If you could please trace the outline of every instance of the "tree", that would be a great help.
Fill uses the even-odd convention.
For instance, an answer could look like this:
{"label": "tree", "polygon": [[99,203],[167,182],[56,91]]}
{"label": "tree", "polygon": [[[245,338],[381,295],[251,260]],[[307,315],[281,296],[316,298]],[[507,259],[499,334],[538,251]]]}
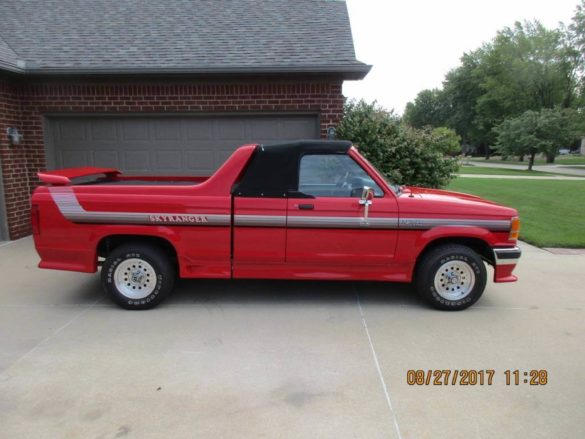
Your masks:
{"label": "tree", "polygon": [[[493,129],[507,119],[517,117],[529,110],[538,112],[543,108],[583,108],[585,96],[584,68],[585,44],[585,0],[581,3],[569,28],[546,29],[539,21],[516,23],[513,27],[500,30],[492,41],[484,44],[478,49],[463,55],[460,66],[450,71],[446,76],[442,90],[422,91],[414,102],[409,104],[405,112],[405,120],[415,126],[422,120],[435,127],[443,125],[452,128],[461,136],[464,143],[475,145],[489,158],[491,146],[495,144],[497,134]],[[438,112],[442,116],[437,124],[435,116]],[[425,112],[433,115],[424,119]]]}
{"label": "tree", "polygon": [[563,32],[559,29],[549,30],[537,21],[517,24],[512,28],[506,28],[498,33],[495,39],[484,47],[482,60],[478,67],[482,79],[481,86],[483,93],[478,99],[476,105],[477,114],[476,123],[486,131],[499,124],[505,119],[518,116],[529,110],[538,111],[542,108],[551,108],[558,106],[566,108],[574,104],[576,85],[574,74],[576,67],[566,46]]}
{"label": "tree", "polygon": [[543,109],[539,111],[528,110],[518,117],[506,119],[494,129],[497,139],[497,150],[504,155],[529,155],[528,169],[532,170],[536,154],[541,153],[545,154],[548,162],[552,162],[560,147],[570,145],[582,133],[582,129],[579,125],[579,116],[572,110],[557,108],[553,109]]}
{"label": "tree", "polygon": [[403,117],[403,121],[416,128],[422,128],[426,126],[437,127],[444,126],[448,117],[447,110],[442,91],[437,89],[427,89],[418,93],[414,101],[407,104]]}
{"label": "tree", "polygon": [[[585,57],[585,0],[581,0],[581,3],[577,7],[571,23],[569,26],[569,37],[573,46],[580,54],[582,58]],[[581,69],[585,68],[581,63]]]}
{"label": "tree", "polygon": [[448,142],[446,142],[447,133],[433,133],[431,129],[417,129],[404,124],[391,112],[386,111],[375,103],[367,103],[363,101],[347,101],[344,107],[344,115],[338,127],[337,132],[339,138],[350,140],[357,145],[361,153],[367,158],[394,183],[412,185],[432,187],[440,187],[446,185],[451,178],[451,174],[457,170],[458,165],[456,159],[445,156],[442,150]]}
{"label": "tree", "polygon": [[530,110],[518,117],[506,119],[498,126],[493,129],[497,137],[496,149],[505,157],[513,155],[523,156],[528,154],[530,158],[528,166],[528,170],[532,170],[535,156],[540,148],[539,142],[535,135],[537,126],[536,113]]}
{"label": "tree", "polygon": [[581,3],[577,7],[571,23],[568,27],[566,34],[567,36],[567,46],[573,49],[573,51],[569,53],[574,57],[574,61],[576,65],[577,77],[579,83],[578,102],[578,106],[582,108],[585,107],[585,0],[581,0]]}
{"label": "tree", "polygon": [[477,111],[477,101],[484,92],[481,86],[483,79],[479,69],[484,51],[480,49],[463,55],[461,59],[462,65],[448,73],[444,82],[444,97],[449,116],[445,125],[454,129],[462,138],[463,143],[477,145],[486,152],[486,158],[489,154],[488,144],[490,133],[477,123],[478,116]]}

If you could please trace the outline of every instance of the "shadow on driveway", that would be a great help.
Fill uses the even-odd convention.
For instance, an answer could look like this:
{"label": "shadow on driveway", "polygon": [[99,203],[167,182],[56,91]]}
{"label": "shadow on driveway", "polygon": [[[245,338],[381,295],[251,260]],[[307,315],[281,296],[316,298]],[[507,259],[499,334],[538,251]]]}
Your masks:
{"label": "shadow on driveway", "polygon": [[[173,292],[159,307],[193,304],[197,305],[213,303],[241,305],[270,304],[291,304],[295,305],[333,303],[356,303],[358,292],[362,303],[404,306],[427,307],[416,294],[413,287],[409,284],[378,282],[330,281],[279,280],[234,280],[178,279]],[[95,275],[80,284],[71,293],[71,297],[66,298],[67,302],[81,302],[90,303],[100,298],[101,304],[115,306],[102,290],[99,276]]]}
{"label": "shadow on driveway", "polygon": [[359,291],[360,301],[370,303],[374,302],[387,304],[424,306],[419,300],[412,287],[408,284],[377,282],[273,280],[190,280],[182,279],[177,282],[174,292],[163,304],[220,302],[238,304],[275,304],[334,303],[355,302]]}

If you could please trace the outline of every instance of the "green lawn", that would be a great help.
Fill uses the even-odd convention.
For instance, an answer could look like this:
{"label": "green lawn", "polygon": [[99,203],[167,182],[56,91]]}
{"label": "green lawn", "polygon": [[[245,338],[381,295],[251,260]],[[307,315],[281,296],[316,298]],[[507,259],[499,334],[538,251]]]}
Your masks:
{"label": "green lawn", "polygon": [[[565,165],[585,165],[585,156],[575,155],[566,155],[564,156],[557,156],[554,164]],[[487,161],[482,157],[474,157],[470,158],[471,161],[480,163],[483,162],[501,163],[523,165],[528,166],[528,157],[526,157],[524,162],[517,161],[515,158],[511,160],[503,160],[498,156],[493,156]],[[536,158],[535,165],[547,165],[545,158]]]}
{"label": "green lawn", "polygon": [[541,247],[558,247],[585,248],[585,181],[561,180],[525,180],[457,178],[451,182],[448,188],[455,191],[474,194],[517,209],[521,218],[521,239],[528,242]]}
{"label": "green lawn", "polygon": [[503,175],[526,176],[543,176],[560,175],[556,174],[547,172],[535,171],[521,170],[500,168],[495,168],[476,166],[461,166],[458,172],[460,174],[472,174],[495,175]]}

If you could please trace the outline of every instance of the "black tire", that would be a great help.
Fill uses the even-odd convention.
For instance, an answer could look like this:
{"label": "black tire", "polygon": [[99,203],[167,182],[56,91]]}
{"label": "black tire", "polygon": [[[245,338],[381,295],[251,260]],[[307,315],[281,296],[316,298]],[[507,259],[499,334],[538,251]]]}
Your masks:
{"label": "black tire", "polygon": [[[117,304],[126,309],[137,310],[149,309],[158,305],[173,289],[176,276],[175,270],[168,254],[163,249],[150,245],[137,242],[122,245],[114,249],[106,259],[102,267],[101,276],[103,288]],[[116,281],[118,267],[122,264],[122,268],[130,264],[135,260],[146,261],[144,272],[138,273],[137,283],[132,280],[128,283],[128,289],[136,287],[142,289],[142,281],[148,293],[145,297],[131,297],[131,294],[126,294],[120,288],[126,288],[123,284],[118,288]],[[140,265],[140,269],[144,269],[138,261],[135,265]],[[154,281],[154,287],[149,283]],[[137,296],[142,294],[136,291]],[[150,271],[154,271],[151,276]],[[146,268],[147,264],[151,267]]]}
{"label": "black tire", "polygon": [[[418,264],[415,276],[416,288],[420,296],[435,308],[443,310],[462,310],[474,304],[483,294],[487,280],[487,270],[481,257],[474,251],[468,247],[462,245],[450,244],[435,248],[426,253]],[[436,278],[438,283],[439,291],[435,287]],[[459,288],[464,288],[465,292],[460,293]],[[449,262],[453,262],[454,266],[449,266]],[[473,278],[473,283],[468,279]]]}

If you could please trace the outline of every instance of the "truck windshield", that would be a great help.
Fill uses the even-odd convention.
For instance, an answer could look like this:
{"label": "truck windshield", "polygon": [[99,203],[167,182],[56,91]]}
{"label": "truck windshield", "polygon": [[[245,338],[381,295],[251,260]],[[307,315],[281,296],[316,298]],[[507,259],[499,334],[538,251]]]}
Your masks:
{"label": "truck windshield", "polygon": [[382,197],[384,193],[371,177],[350,157],[346,155],[336,154],[308,154],[301,157],[299,176],[299,191],[314,196],[341,197],[360,197],[365,186],[370,187],[374,189],[375,196]]}
{"label": "truck windshield", "polygon": [[398,196],[401,192],[401,186],[388,180],[387,176],[377,169],[367,158],[362,155],[361,156],[363,159],[370,167],[374,169],[390,189]]}

